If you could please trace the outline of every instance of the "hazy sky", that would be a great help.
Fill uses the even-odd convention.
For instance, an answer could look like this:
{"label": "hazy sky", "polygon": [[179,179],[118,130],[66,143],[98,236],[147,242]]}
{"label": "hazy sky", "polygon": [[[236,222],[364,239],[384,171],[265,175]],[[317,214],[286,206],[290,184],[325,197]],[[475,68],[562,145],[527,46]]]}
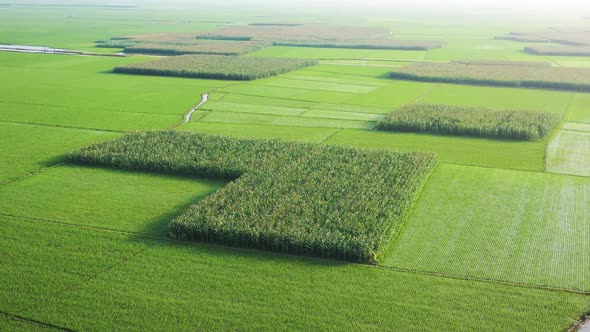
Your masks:
{"label": "hazy sky", "polygon": [[[306,0],[302,0],[309,3],[343,5],[354,5],[361,4],[365,6],[381,6],[418,7],[461,8],[521,9],[552,10],[566,11],[573,12],[582,11],[586,12],[590,11],[590,0],[400,0],[316,0],[312,1]],[[296,3],[299,1],[286,1]]]}

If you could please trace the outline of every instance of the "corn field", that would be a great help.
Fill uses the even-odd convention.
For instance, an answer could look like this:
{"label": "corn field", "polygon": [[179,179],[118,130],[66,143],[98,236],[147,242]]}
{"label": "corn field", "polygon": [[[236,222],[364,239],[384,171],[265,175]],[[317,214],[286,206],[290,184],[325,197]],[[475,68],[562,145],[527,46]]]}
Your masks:
{"label": "corn field", "polygon": [[201,241],[305,255],[340,258],[373,263],[380,261],[391,242],[392,236],[399,228],[413,205],[424,183],[437,164],[437,156],[430,153],[403,153],[355,149],[315,144],[294,143],[277,140],[238,139],[175,131],[154,131],[130,134],[112,141],[90,146],[69,154],[68,161],[75,163],[163,173],[221,178],[233,181],[222,189],[192,206],[169,223],[170,236],[177,239]]}
{"label": "corn field", "polygon": [[441,63],[416,62],[391,72],[391,78],[398,79],[463,84],[473,84],[535,88],[541,88],[583,91],[590,91],[590,68],[574,68],[521,65],[517,63],[511,66],[504,64],[495,66],[484,64],[459,62]]}
{"label": "corn field", "polygon": [[555,129],[560,122],[560,117],[552,113],[529,112],[525,111],[501,111],[478,108],[430,104],[412,104],[400,108],[385,115],[383,119],[377,123],[378,130],[421,132],[465,136],[493,137],[520,140],[533,140],[545,138]]}
{"label": "corn field", "polygon": [[240,57],[216,55],[183,55],[167,58],[115,67],[114,72],[119,73],[186,77],[197,78],[231,80],[253,80],[277,75],[302,68],[315,65],[318,62],[304,59],[272,58]]}

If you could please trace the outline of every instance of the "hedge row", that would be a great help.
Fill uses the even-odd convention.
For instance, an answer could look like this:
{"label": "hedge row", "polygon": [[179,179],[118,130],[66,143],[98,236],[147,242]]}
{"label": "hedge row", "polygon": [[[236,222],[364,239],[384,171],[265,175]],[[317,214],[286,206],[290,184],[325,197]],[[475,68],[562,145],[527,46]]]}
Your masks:
{"label": "hedge row", "polygon": [[519,140],[534,140],[546,137],[560,123],[560,117],[552,113],[545,113],[521,111],[501,111],[479,108],[444,105],[418,104],[412,104],[398,109],[386,115],[377,125],[377,129],[384,130],[420,132],[465,136],[495,137]]}
{"label": "hedge row", "polygon": [[69,162],[164,173],[214,177],[232,180],[228,185],[194,205],[170,222],[170,236],[177,239],[203,241],[300,254],[347,259],[374,263],[380,260],[391,242],[393,234],[398,230],[414,203],[423,185],[437,164],[436,155],[429,153],[400,153],[375,150],[359,150],[341,147],[270,140],[238,139],[175,131],[154,131],[130,134],[112,141],[87,147],[68,155]]}

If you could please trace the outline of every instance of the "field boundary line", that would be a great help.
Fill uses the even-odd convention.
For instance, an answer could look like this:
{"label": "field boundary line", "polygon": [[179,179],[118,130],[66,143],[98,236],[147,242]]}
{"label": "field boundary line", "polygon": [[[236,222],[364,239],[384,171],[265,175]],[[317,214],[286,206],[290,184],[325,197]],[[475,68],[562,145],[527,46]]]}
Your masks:
{"label": "field boundary line", "polygon": [[[311,108],[313,108],[316,106],[324,104],[336,105],[341,106],[341,105],[359,107],[364,107],[384,109],[384,113],[377,113],[357,112],[349,112],[351,113],[358,113],[371,114],[382,115],[386,113],[391,111],[390,107],[376,106],[359,105],[351,104],[337,104],[326,102],[327,103],[317,101],[301,99],[280,97],[267,97],[263,96],[237,92],[226,92],[229,94],[247,97],[265,98],[270,99],[275,99],[289,101],[299,101],[314,104]],[[273,106],[271,105],[266,105],[248,104],[246,105],[265,106]],[[318,110],[331,111],[333,110],[321,108],[317,108]],[[348,112],[350,111],[334,111],[335,112]],[[277,107],[282,107],[281,105]]]}
{"label": "field boundary line", "polygon": [[326,142],[340,132],[345,128],[335,128],[334,127],[335,131],[319,142],[321,144]]}
{"label": "field boundary line", "polygon": [[474,277],[464,276],[423,270],[403,268],[394,266],[388,266],[380,265],[379,267],[383,269],[422,275],[444,277],[444,278],[468,281],[474,281],[493,284],[508,285],[517,287],[555,291],[565,292],[578,294],[588,296],[590,296],[590,290],[581,290],[569,288],[556,287],[543,285],[538,285],[504,280],[492,278]]}
{"label": "field boundary line", "polygon": [[61,161],[61,162],[47,166],[41,167],[33,170],[23,175],[7,179],[7,180],[0,182],[0,186],[8,186],[21,181],[25,179],[26,178],[40,174],[47,170],[58,167],[65,164],[65,161]]}
{"label": "field boundary line", "polygon": [[419,103],[421,101],[428,96],[433,92],[442,86],[442,83],[437,83],[423,94],[417,98],[417,99],[410,103],[410,105]]}
{"label": "field boundary line", "polygon": [[557,137],[562,130],[563,123],[560,123],[558,127],[553,130],[550,135],[546,141],[544,146],[543,167],[543,172],[549,173],[548,170],[548,165],[549,149],[553,142]]}
{"label": "field boundary line", "polygon": [[[276,125],[270,124],[248,123],[232,123],[228,122],[208,121],[202,121],[202,123],[215,124],[220,124],[225,125],[230,124],[237,125],[252,126],[275,127],[288,127],[305,128],[328,129],[346,129],[344,128],[329,127],[323,126],[315,126],[311,127],[311,126],[289,125]],[[214,111],[203,110],[203,112],[206,112],[211,113]],[[227,136],[231,136],[229,135],[218,134],[216,135]],[[348,129],[352,129],[354,128],[350,128]]]}
{"label": "field boundary line", "polygon": [[[361,95],[359,96],[367,95],[383,87],[372,86],[364,85],[355,85],[361,87],[367,87],[374,88],[374,90],[367,92],[355,92],[336,90],[321,89],[304,87],[292,87],[278,86],[272,85],[272,81],[267,83],[263,83],[253,86],[264,87],[272,87],[290,89],[304,90],[304,92],[315,91],[333,93],[340,93],[352,95]],[[292,81],[305,82],[302,80],[286,79]],[[329,83],[327,82],[308,81],[310,82],[325,83]],[[355,84],[348,84],[344,83],[347,85],[353,85]],[[336,82],[331,84],[337,84]],[[280,79],[285,79],[284,77]]]}
{"label": "field boundary line", "polygon": [[385,86],[376,85],[368,84],[346,83],[339,83],[331,81],[322,80],[310,79],[300,79],[289,77],[280,77],[281,79],[286,80],[301,82],[311,82],[326,83],[330,83],[340,85],[342,84],[347,85],[357,86],[366,87],[374,87],[378,88],[387,87]]}
{"label": "field boundary line", "polygon": [[[157,115],[172,116],[176,117],[178,114],[157,113],[153,112],[144,112],[132,111],[132,112],[110,109],[105,109],[90,107],[84,107],[85,110],[93,111],[114,113],[131,114],[136,114]],[[75,107],[55,105],[51,104],[34,103],[30,102],[24,102],[10,101],[0,100],[0,104],[8,104],[21,105],[36,106],[56,108],[63,109],[76,109]]]}
{"label": "field boundary line", "polygon": [[160,241],[176,243],[194,246],[203,246],[233,250],[237,251],[261,254],[290,258],[295,258],[322,262],[342,264],[380,270],[444,278],[448,279],[468,281],[502,285],[523,288],[536,289],[548,291],[563,292],[590,296],[590,291],[584,291],[572,289],[522,283],[506,281],[489,278],[482,278],[461,276],[449,274],[402,268],[391,266],[364,264],[355,262],[318,257],[287,254],[279,252],[237,247],[207,242],[200,242],[174,239],[166,237],[101,227],[84,225],[59,221],[30,217],[26,217],[0,213],[0,216],[23,221],[48,223],[65,227],[69,227],[83,229],[108,232]]}
{"label": "field boundary line", "polygon": [[[236,111],[214,110],[202,110],[207,111],[212,113],[216,112],[225,113],[244,114],[253,115],[274,116],[279,117],[287,117],[296,118],[301,117],[301,115],[311,110],[312,109],[306,109],[306,110],[297,115],[281,114],[275,114],[261,113]],[[367,120],[345,119],[335,118],[312,116],[303,116],[303,118],[310,119],[325,119],[341,121],[346,121],[367,122],[378,122],[375,120]],[[365,114],[374,115],[373,113],[347,112],[354,114]],[[331,110],[322,110],[327,111],[332,112]],[[310,127],[308,126],[299,126],[302,127]],[[332,111],[334,112],[339,112],[341,111]],[[280,126],[278,125],[272,125],[275,126]],[[342,113],[347,113],[346,111]],[[332,128],[331,126],[327,128]]]}
{"label": "field boundary line", "polygon": [[[398,244],[402,236],[407,230],[411,221],[410,221],[412,216],[415,212],[420,201],[423,197],[425,192],[432,181],[430,181],[434,175],[439,169],[442,163],[439,161],[435,168],[433,169],[425,180],[418,194],[415,198],[413,205],[410,210],[400,224],[396,232],[392,236],[391,241],[388,247],[384,258],[392,254],[394,250]],[[380,265],[385,267],[385,265]]]}
{"label": "field boundary line", "polygon": [[4,311],[0,311],[0,316],[4,316],[14,320],[23,321],[33,325],[36,325],[41,326],[45,328],[49,328],[62,331],[70,332],[74,332],[77,330],[74,330],[53,324],[33,319],[18,315],[9,313]]}
{"label": "field boundary line", "polygon": [[563,128],[559,130],[562,131],[566,131],[580,133],[586,134],[590,134],[590,131],[586,131],[573,129],[567,129]]}
{"label": "field boundary line", "polygon": [[90,128],[78,127],[74,126],[56,125],[32,122],[9,121],[4,120],[0,120],[0,123],[6,123],[26,125],[37,126],[49,127],[65,129],[87,130],[88,131],[108,132],[119,133],[126,133],[127,131],[118,130],[110,129]]}

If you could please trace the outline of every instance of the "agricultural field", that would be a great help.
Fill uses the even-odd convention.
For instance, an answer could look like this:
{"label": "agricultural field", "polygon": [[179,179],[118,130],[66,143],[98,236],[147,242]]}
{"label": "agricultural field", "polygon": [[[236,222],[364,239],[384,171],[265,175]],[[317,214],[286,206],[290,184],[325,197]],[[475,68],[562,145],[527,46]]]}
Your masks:
{"label": "agricultural field", "polygon": [[588,125],[584,125],[566,124],[564,130],[560,130],[547,148],[547,171],[554,173],[567,174],[583,176],[590,176],[590,129]]}
{"label": "agricultural field", "polygon": [[554,130],[560,122],[560,117],[553,113],[544,113],[521,111],[499,111],[495,110],[431,104],[413,104],[394,110],[379,121],[376,128],[380,130],[420,132],[461,136],[492,137],[521,140],[534,140],[544,138]]}
{"label": "agricultural field", "polygon": [[404,79],[431,82],[501,86],[560,89],[567,90],[590,91],[590,69],[584,68],[558,68],[546,66],[537,66],[523,65],[518,62],[511,66],[504,64],[488,64],[477,62],[470,63],[466,62],[434,63],[426,62],[417,62],[401,68],[397,68],[390,74],[393,79]]}
{"label": "agricultural field", "polygon": [[114,72],[119,73],[147,75],[170,76],[193,78],[215,79],[228,80],[253,80],[277,75],[316,64],[316,62],[302,59],[295,59],[249,58],[232,56],[216,55],[182,55],[144,62],[115,67]]}
{"label": "agricultural field", "polygon": [[[0,284],[0,331],[195,331],[535,331],[577,332],[590,319],[590,154],[590,93],[585,91],[590,58],[583,54],[528,54],[524,49],[587,49],[590,13],[551,11],[548,16],[531,8],[523,15],[507,0],[511,13],[444,5],[437,9],[384,2],[329,4],[326,0],[306,4],[264,0],[247,6],[242,1],[158,2],[83,3],[79,0],[64,0],[59,3],[17,0],[0,5],[0,43],[71,50],[80,55],[0,52]],[[391,72],[442,67],[476,75],[449,82],[391,78]],[[411,120],[413,130],[376,130],[401,117]],[[189,67],[207,77],[193,77],[176,65],[187,59],[201,59]],[[154,64],[171,76],[135,75]],[[498,79],[510,81],[508,86],[498,86]],[[522,83],[540,79],[544,85]],[[136,68],[124,73],[114,68]]]}
{"label": "agricultural field", "polygon": [[[112,142],[92,146],[73,153],[67,159],[74,163],[183,175],[191,174],[236,181],[192,207],[170,222],[170,235],[176,239],[211,242],[299,254],[341,258],[375,263],[381,260],[392,236],[400,226],[429,175],[437,165],[436,155],[429,153],[400,153],[358,150],[318,145],[286,143],[280,141],[235,139],[169,131],[153,132],[145,134],[131,134]],[[193,146],[199,146],[199,150],[192,150]]]}
{"label": "agricultural field", "polygon": [[590,47],[588,46],[583,47],[569,46],[540,46],[535,47],[526,47],[523,51],[536,55],[561,56],[590,56]]}
{"label": "agricultural field", "polygon": [[587,291],[590,287],[590,261],[588,255],[582,254],[590,251],[588,239],[590,232],[588,221],[590,214],[589,178],[526,172],[487,169],[448,165],[441,165],[429,181],[420,201],[384,265],[406,270],[425,271],[468,278],[500,280],[517,283]]}

